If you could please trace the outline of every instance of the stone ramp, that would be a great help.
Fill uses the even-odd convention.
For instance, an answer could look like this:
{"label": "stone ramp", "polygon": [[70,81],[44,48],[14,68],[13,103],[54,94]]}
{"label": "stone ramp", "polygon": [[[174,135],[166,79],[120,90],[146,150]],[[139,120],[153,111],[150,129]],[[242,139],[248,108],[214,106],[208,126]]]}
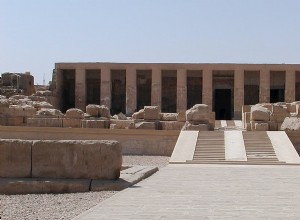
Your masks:
{"label": "stone ramp", "polygon": [[300,164],[300,158],[285,132],[280,132],[276,133],[261,131],[250,132],[246,131],[238,131],[233,131],[187,131],[181,132],[170,160],[170,164],[186,163],[195,164],[237,164],[260,165],[273,165],[296,164]]}
{"label": "stone ramp", "polygon": [[172,164],[164,168],[149,178],[115,195],[89,210],[78,216],[75,220],[101,219],[212,219],[300,219],[300,177],[299,166],[260,166],[256,165],[250,166],[241,165],[237,166],[228,165],[182,164]]}

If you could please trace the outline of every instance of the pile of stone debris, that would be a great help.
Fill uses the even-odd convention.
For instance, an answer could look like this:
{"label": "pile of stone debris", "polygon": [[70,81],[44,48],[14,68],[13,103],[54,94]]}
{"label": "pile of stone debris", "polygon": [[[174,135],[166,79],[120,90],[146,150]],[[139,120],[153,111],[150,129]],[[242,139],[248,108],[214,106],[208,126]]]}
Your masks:
{"label": "pile of stone debris", "polygon": [[300,130],[300,112],[299,105],[300,107],[300,102],[296,102],[288,103],[280,102],[278,103],[265,103],[253,105],[251,106],[247,105],[243,106],[242,111],[242,120],[244,128],[248,131],[266,131],[271,130],[269,131],[286,130]]}

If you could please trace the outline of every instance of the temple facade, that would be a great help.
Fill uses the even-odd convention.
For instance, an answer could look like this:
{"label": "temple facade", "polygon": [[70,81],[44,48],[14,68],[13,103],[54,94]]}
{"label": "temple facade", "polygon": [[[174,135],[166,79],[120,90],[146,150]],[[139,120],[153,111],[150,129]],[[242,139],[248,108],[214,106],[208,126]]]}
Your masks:
{"label": "temple facade", "polygon": [[57,108],[63,111],[75,107],[84,110],[87,104],[104,104],[111,109],[112,115],[121,112],[129,115],[147,105],[160,106],[162,112],[177,112],[184,111],[195,104],[205,103],[216,113],[216,119],[241,119],[241,106],[269,102],[292,102],[300,99],[300,64],[197,64],[175,63],[96,63],[56,63],[54,71],[55,79],[54,93],[57,98]]}

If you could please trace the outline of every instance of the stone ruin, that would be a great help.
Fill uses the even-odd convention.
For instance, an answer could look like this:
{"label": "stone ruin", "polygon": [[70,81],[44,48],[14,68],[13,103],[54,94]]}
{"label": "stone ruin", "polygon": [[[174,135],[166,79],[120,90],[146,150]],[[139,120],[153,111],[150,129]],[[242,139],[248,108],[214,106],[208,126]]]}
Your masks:
{"label": "stone ruin", "polygon": [[250,106],[246,105],[242,107],[242,121],[244,128],[248,131],[267,131],[290,130],[300,130],[300,115],[299,108],[300,102],[296,102],[288,103],[281,102],[279,103],[263,103]]}
{"label": "stone ruin", "polygon": [[0,125],[5,126],[18,126],[41,127],[55,127],[78,128],[92,128],[115,129],[134,129],[157,130],[214,130],[214,112],[210,111],[207,105],[203,104],[197,104],[185,112],[173,113],[162,113],[159,106],[146,106],[142,109],[132,115],[132,117],[127,117],[122,113],[112,116],[110,115],[110,111],[106,106],[91,104],[86,106],[86,110],[84,113],[82,110],[74,108],[68,109],[64,115],[60,110],[54,108],[52,104],[49,103],[51,95],[47,93],[50,91],[40,91],[31,96],[19,95],[15,95],[8,98],[4,96],[0,96]]}

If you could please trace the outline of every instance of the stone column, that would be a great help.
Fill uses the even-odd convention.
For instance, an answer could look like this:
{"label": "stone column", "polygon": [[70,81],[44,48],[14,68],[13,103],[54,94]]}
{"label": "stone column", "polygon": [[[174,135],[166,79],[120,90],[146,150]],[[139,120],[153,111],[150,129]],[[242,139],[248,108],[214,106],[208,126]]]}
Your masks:
{"label": "stone column", "polygon": [[101,105],[103,105],[107,106],[110,110],[111,106],[111,75],[110,68],[106,67],[101,67],[101,82],[100,91],[101,89],[100,95],[101,93],[100,101]]}
{"label": "stone column", "polygon": [[86,101],[86,73],[84,68],[76,68],[75,79],[75,107],[80,109],[84,111],[85,113]]}
{"label": "stone column", "polygon": [[186,70],[184,69],[178,69],[177,72],[177,112],[186,111],[187,109],[187,77]]}
{"label": "stone column", "polygon": [[236,69],[234,72],[234,119],[240,120],[242,117],[242,113],[241,115],[242,109],[242,105],[244,105],[244,70],[242,69]]}
{"label": "stone column", "polygon": [[259,102],[262,103],[269,103],[270,101],[270,71],[264,69],[260,71],[260,85],[259,98]]}
{"label": "stone column", "polygon": [[64,72],[60,69],[55,69],[52,71],[55,71],[56,83],[54,93],[55,100],[54,107],[58,109],[62,110],[63,102],[62,104],[63,99],[62,94],[63,96],[62,92],[63,82],[63,77],[62,72]]}
{"label": "stone column", "polygon": [[211,111],[212,109],[212,99],[213,89],[212,85],[213,79],[213,74],[212,70],[208,69],[203,69],[202,74],[202,89],[203,87],[202,96],[202,101],[203,103],[208,105],[210,109]]}
{"label": "stone column", "polygon": [[161,69],[154,67],[152,70],[152,79],[151,96],[151,105],[154,106],[160,106],[161,108],[161,82],[162,78],[161,73]]}
{"label": "stone column", "polygon": [[132,114],[136,111],[137,103],[137,94],[136,75],[136,71],[134,68],[128,67],[126,69],[126,114]]}
{"label": "stone column", "polygon": [[295,101],[295,83],[296,77],[295,70],[287,70],[285,76],[286,74],[285,83],[285,102],[291,102]]}

